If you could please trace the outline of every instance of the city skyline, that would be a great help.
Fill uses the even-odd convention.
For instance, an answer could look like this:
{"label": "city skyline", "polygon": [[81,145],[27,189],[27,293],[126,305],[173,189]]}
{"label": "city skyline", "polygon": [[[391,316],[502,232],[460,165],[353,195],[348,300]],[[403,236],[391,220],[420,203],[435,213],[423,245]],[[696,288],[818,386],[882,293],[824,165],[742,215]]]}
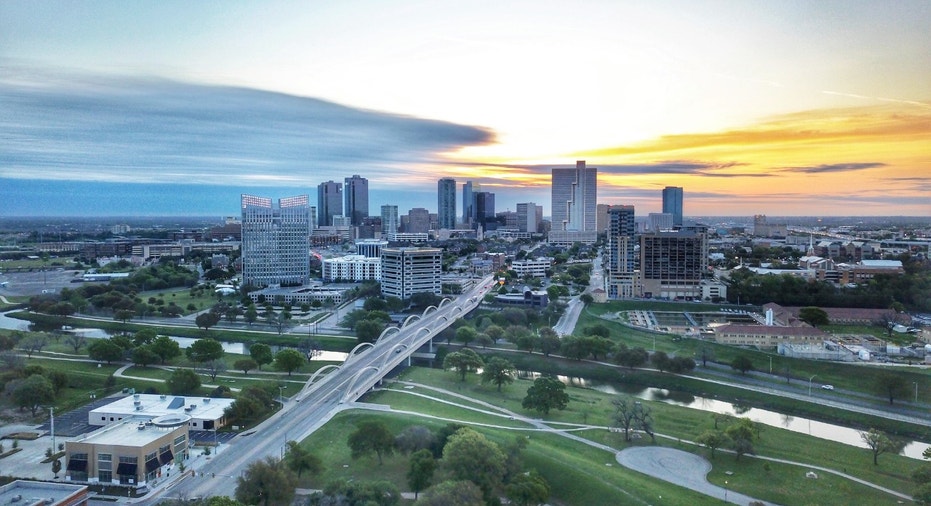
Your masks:
{"label": "city skyline", "polygon": [[446,177],[472,182],[495,195],[497,210],[514,210],[522,202],[550,202],[550,170],[582,160],[599,169],[598,204],[635,205],[640,216],[661,211],[660,191],[667,186],[686,189],[685,215],[931,215],[931,65],[931,39],[924,33],[931,22],[931,4],[915,0],[883,4],[862,1],[761,4],[706,0],[699,2],[581,2],[577,4],[510,2],[464,5],[453,2],[380,4],[366,1],[324,6],[285,2],[225,5],[212,3],[0,2],[0,214],[5,216],[230,215],[240,193],[279,196],[310,193],[321,183],[357,173],[369,180],[369,210],[388,204],[437,210],[436,180]]}

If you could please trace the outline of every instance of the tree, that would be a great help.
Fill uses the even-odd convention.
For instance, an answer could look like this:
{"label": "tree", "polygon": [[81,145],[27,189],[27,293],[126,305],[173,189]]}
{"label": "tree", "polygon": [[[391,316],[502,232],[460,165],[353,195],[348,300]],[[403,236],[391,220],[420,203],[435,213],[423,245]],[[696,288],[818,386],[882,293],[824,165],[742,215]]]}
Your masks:
{"label": "tree", "polygon": [[297,480],[293,472],[282,462],[273,457],[267,457],[263,460],[259,460],[251,463],[237,480],[235,499],[245,504],[269,506],[274,505],[289,505],[293,499]]}
{"label": "tree", "polygon": [[367,421],[359,424],[354,432],[349,435],[347,443],[351,451],[351,457],[354,459],[373,453],[378,457],[379,465],[383,464],[383,455],[392,455],[394,450],[394,438],[387,426],[383,422],[377,421]]}
{"label": "tree", "polygon": [[890,371],[884,371],[877,376],[874,388],[881,395],[888,396],[890,405],[892,405],[895,398],[903,397],[908,394],[907,381],[900,375]]}
{"label": "tree", "polygon": [[56,395],[63,389],[68,386],[69,380],[67,373],[62,370],[57,369],[53,369],[44,372],[44,376],[50,381],[53,387],[53,390]]}
{"label": "tree", "polygon": [[322,492],[315,493],[310,498],[310,504],[325,506],[395,506],[399,503],[401,496],[397,486],[392,482],[384,480],[369,481],[365,480],[343,479],[338,479],[328,482]]}
{"label": "tree", "polygon": [[469,344],[477,339],[478,333],[475,329],[469,326],[462,326],[456,330],[455,334],[455,338],[457,342],[461,342],[467,348]]}
{"label": "tree", "polygon": [[483,506],[486,504],[482,495],[481,489],[471,481],[467,480],[457,480],[453,481],[444,481],[428,489],[423,496],[416,502],[416,506]]}
{"label": "tree", "polygon": [[517,370],[512,363],[503,358],[497,357],[493,357],[485,363],[482,374],[482,384],[490,382],[496,385],[498,391],[500,392],[503,384],[510,384],[517,378]]}
{"label": "tree", "polygon": [[42,405],[49,404],[54,400],[54,388],[51,382],[45,377],[40,374],[33,374],[25,379],[14,382],[12,385],[11,395],[15,403],[20,409],[29,408],[33,417],[37,411]]}
{"label": "tree", "polygon": [[734,452],[735,450],[737,461],[744,454],[755,454],[753,443],[759,438],[760,430],[760,426],[748,418],[738,418],[736,422],[728,426],[725,430],[726,436],[730,439]]}
{"label": "tree", "polygon": [[732,360],[731,365],[732,369],[738,371],[742,374],[745,374],[750,371],[754,370],[753,364],[750,358],[745,355],[739,355]]}
{"label": "tree", "polygon": [[306,363],[306,360],[303,354],[296,350],[288,348],[290,349],[284,349],[275,354],[275,361],[274,365],[277,370],[288,372],[288,376],[291,376],[292,372],[298,369]]}
{"label": "tree", "polygon": [[648,352],[643,347],[629,348],[622,344],[616,351],[614,355],[615,362],[630,369],[643,366],[649,358]]}
{"label": "tree", "polygon": [[104,361],[108,364],[121,359],[123,355],[123,349],[118,345],[109,339],[97,339],[88,346],[88,354],[91,359],[99,361]]}
{"label": "tree", "polygon": [[874,465],[878,465],[878,456],[885,453],[899,454],[905,446],[904,442],[891,438],[884,433],[876,429],[872,428],[867,431],[860,433],[862,440],[872,452]]}
{"label": "tree", "polygon": [[406,455],[424,449],[431,449],[436,442],[436,436],[426,427],[419,425],[414,425],[406,428],[395,437],[395,447],[402,453]]}
{"label": "tree", "polygon": [[495,341],[496,341],[504,337],[505,333],[504,329],[498,325],[492,324],[487,327],[484,332],[486,334]]}
{"label": "tree", "polygon": [[164,335],[156,337],[156,338],[151,345],[151,350],[157,355],[158,355],[162,364],[167,363],[165,362],[181,355],[181,350],[180,345],[169,337]]}
{"label": "tree", "polygon": [[114,312],[114,319],[121,322],[125,324],[132,319],[134,315],[134,311],[130,310],[127,310],[118,310]]}
{"label": "tree", "polygon": [[654,367],[658,369],[661,372],[668,370],[670,366],[670,358],[665,352],[661,351],[655,351],[651,356],[650,360]]}
{"label": "tree", "polygon": [[407,474],[407,483],[414,492],[416,500],[420,491],[426,489],[432,481],[437,464],[431,452],[427,449],[421,449],[411,455],[409,467]]}
{"label": "tree", "polygon": [[697,351],[697,355],[702,363],[702,367],[706,367],[709,360],[714,361],[715,357],[713,348],[709,345],[701,345]]}
{"label": "tree", "polygon": [[288,468],[297,474],[299,479],[305,471],[312,475],[317,475],[323,471],[322,461],[305,448],[295,441],[288,441],[285,458]]}
{"label": "tree", "polygon": [[465,382],[465,377],[467,373],[473,372],[484,365],[480,356],[474,351],[468,348],[464,348],[458,352],[448,353],[444,359],[443,365],[444,369],[455,369],[460,375],[461,381]]}
{"label": "tree", "polygon": [[471,480],[480,488],[486,501],[492,498],[495,490],[501,483],[505,468],[505,456],[496,444],[488,440],[481,434],[469,428],[462,428],[450,437],[443,451],[443,466],[454,480]]}
{"label": "tree", "polygon": [[33,353],[40,352],[49,343],[49,339],[47,335],[43,333],[32,333],[19,340],[17,347],[27,353],[27,356],[31,358]]}
{"label": "tree", "polygon": [[625,441],[630,442],[631,438],[630,433],[631,429],[639,429],[648,434],[655,439],[652,427],[652,419],[651,410],[640,402],[627,398],[612,399],[612,403],[615,407],[614,420],[616,426],[624,430],[625,437]]}
{"label": "tree", "polygon": [[216,359],[205,362],[203,365],[204,368],[211,377],[211,381],[215,381],[218,375],[224,372],[228,369],[226,362],[225,361],[217,359]]}
{"label": "tree", "polygon": [[364,319],[356,323],[354,328],[358,342],[375,342],[385,327],[385,325],[381,321]]}
{"label": "tree", "polygon": [[191,369],[179,368],[173,371],[170,377],[166,380],[166,384],[171,394],[176,395],[194,393],[201,385],[200,377]]}
{"label": "tree", "polygon": [[591,295],[587,293],[583,293],[579,298],[581,302],[587,306],[593,303],[594,299]]}
{"label": "tree", "polygon": [[535,380],[533,385],[527,389],[527,394],[522,402],[522,407],[526,409],[534,409],[547,415],[552,408],[562,410],[566,408],[569,401],[569,397],[565,390],[565,385],[553,376],[541,376]]}
{"label": "tree", "polygon": [[250,346],[249,350],[251,358],[258,364],[258,369],[261,370],[262,365],[271,363],[274,358],[270,346],[262,343],[257,343]]}
{"label": "tree", "polygon": [[61,461],[60,459],[55,459],[52,463],[52,471],[54,475],[54,476],[56,480],[58,478],[58,474],[61,470],[62,466]]}
{"label": "tree", "polygon": [[540,351],[545,357],[549,357],[550,354],[559,350],[561,345],[561,341],[558,334],[551,327],[544,327],[539,330],[539,339],[537,344]]}
{"label": "tree", "polygon": [[715,430],[707,430],[701,434],[696,438],[695,442],[708,448],[711,450],[711,458],[715,458],[715,451],[726,444],[728,440],[727,436],[723,432]]}
{"label": "tree", "polygon": [[209,311],[199,314],[195,319],[195,323],[198,328],[202,327],[206,332],[209,328],[218,324],[221,318],[220,314]]}
{"label": "tree", "polygon": [[610,338],[610,331],[605,325],[599,324],[588,326],[583,329],[583,335],[588,336],[597,336],[606,338]]}
{"label": "tree", "polygon": [[535,506],[544,503],[549,499],[550,493],[550,488],[547,482],[540,474],[535,471],[519,474],[505,486],[505,494],[512,504],[519,506]]}
{"label": "tree", "polygon": [[244,316],[245,319],[250,326],[258,319],[258,313],[256,308],[254,304],[250,304],[246,310]]}
{"label": "tree", "polygon": [[827,314],[823,309],[812,306],[804,307],[799,310],[799,319],[815,327],[829,324],[830,322]]}
{"label": "tree", "polygon": [[82,347],[88,342],[86,336],[81,333],[70,333],[64,339],[65,343],[69,345],[74,349],[74,353],[77,354]]}
{"label": "tree", "polygon": [[215,339],[209,338],[203,338],[197,340],[189,347],[185,351],[187,357],[194,362],[202,363],[208,361],[221,359],[224,355],[224,351],[221,343]]}
{"label": "tree", "polygon": [[134,364],[139,366],[146,367],[150,364],[152,364],[160,360],[160,358],[152,349],[150,345],[142,345],[133,349],[131,353],[131,358]]}
{"label": "tree", "polygon": [[241,370],[247,375],[249,371],[258,367],[258,365],[256,361],[250,358],[245,359],[239,359],[234,362],[234,368],[237,370]]}
{"label": "tree", "polygon": [[157,334],[155,330],[149,328],[145,328],[138,331],[133,335],[132,341],[135,346],[140,346],[152,344],[157,337]]}

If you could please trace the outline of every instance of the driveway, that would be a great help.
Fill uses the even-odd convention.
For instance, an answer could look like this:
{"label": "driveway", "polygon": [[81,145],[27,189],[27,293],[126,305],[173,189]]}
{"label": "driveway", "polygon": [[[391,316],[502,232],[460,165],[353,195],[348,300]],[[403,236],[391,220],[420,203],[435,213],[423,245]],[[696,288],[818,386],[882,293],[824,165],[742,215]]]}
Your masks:
{"label": "driveway", "polygon": [[708,461],[702,457],[688,452],[671,448],[655,446],[647,447],[633,447],[622,450],[616,454],[617,461],[623,466],[642,473],[704,494],[712,497],[721,499],[728,503],[743,505],[747,505],[754,501],[771,506],[775,505],[711,484],[706,478],[707,473],[711,471],[712,467]]}

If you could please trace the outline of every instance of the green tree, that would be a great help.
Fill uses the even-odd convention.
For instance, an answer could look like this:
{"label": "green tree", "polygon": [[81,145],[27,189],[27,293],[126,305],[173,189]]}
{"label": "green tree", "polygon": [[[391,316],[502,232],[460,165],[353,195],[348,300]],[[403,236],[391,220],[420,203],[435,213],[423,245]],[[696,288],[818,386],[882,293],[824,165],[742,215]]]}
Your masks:
{"label": "green tree", "polygon": [[58,478],[58,474],[61,470],[62,466],[61,461],[60,459],[55,459],[52,463],[52,471],[54,475],[54,476],[56,480]]}
{"label": "green tree", "polygon": [[385,424],[379,421],[368,421],[358,424],[356,430],[349,435],[347,443],[351,451],[351,458],[356,459],[372,453],[376,453],[380,465],[383,465],[383,455],[392,455],[394,450],[394,436]]}
{"label": "green tree", "polygon": [[467,480],[457,480],[453,481],[444,481],[428,489],[420,499],[416,502],[416,506],[485,506],[485,501],[482,495],[481,489],[471,481]]}
{"label": "green tree", "polygon": [[808,307],[804,307],[799,310],[799,319],[815,327],[826,325],[830,323],[827,313],[823,309],[809,305]]}
{"label": "green tree", "polygon": [[381,321],[365,319],[356,323],[354,328],[358,342],[375,342],[386,326]]}
{"label": "green tree", "polygon": [[34,374],[22,380],[19,380],[12,383],[11,395],[14,402],[20,409],[29,408],[33,417],[39,409],[42,405],[50,404],[54,399],[54,388],[51,382],[45,377],[40,374]]}
{"label": "green tree", "polygon": [[131,358],[134,364],[139,366],[146,367],[150,364],[156,363],[160,358],[152,349],[150,345],[142,345],[133,349],[131,353]]}
{"label": "green tree", "polygon": [[551,409],[557,409],[562,410],[566,408],[569,401],[569,397],[565,390],[565,385],[553,376],[541,376],[535,380],[533,385],[528,388],[526,396],[522,401],[522,407],[526,409],[534,409],[547,415]]}
{"label": "green tree", "polygon": [[205,331],[219,323],[221,316],[220,314],[209,311],[199,314],[195,319],[195,323],[198,328],[203,328]]}
{"label": "green tree", "polygon": [[297,478],[291,470],[282,462],[273,457],[267,457],[263,460],[255,461],[248,466],[241,476],[237,478],[237,485],[234,498],[242,503],[251,505],[276,506],[285,506],[290,504],[293,499],[297,482]]}
{"label": "green tree", "polygon": [[247,322],[250,326],[258,319],[258,313],[255,304],[250,304],[247,308],[245,312],[244,317]]}
{"label": "green tree", "polygon": [[150,328],[146,328],[138,331],[133,335],[133,343],[136,347],[146,345],[152,344],[157,337],[156,331]]}
{"label": "green tree", "polygon": [[755,454],[754,443],[759,437],[760,433],[760,426],[748,418],[738,418],[735,423],[731,424],[725,429],[725,433],[731,442],[733,450],[735,451],[737,460],[744,454]]}
{"label": "green tree", "polygon": [[114,312],[114,319],[121,322],[125,324],[129,321],[134,317],[134,311],[130,310],[127,310],[118,310]]}
{"label": "green tree", "polygon": [[873,461],[874,465],[878,465],[878,456],[884,453],[899,454],[905,446],[904,442],[890,437],[876,429],[872,428],[868,430],[860,433],[862,441],[864,442],[873,454]]}
{"label": "green tree", "polygon": [[727,444],[728,440],[727,436],[723,432],[715,430],[707,430],[701,434],[696,438],[695,442],[710,449],[711,453],[711,458],[714,459],[716,449],[717,449]]}
{"label": "green tree", "polygon": [[558,334],[551,327],[544,327],[539,330],[539,339],[537,345],[540,351],[545,357],[549,357],[551,353],[559,351],[561,344],[562,344]]}
{"label": "green tree", "polygon": [[239,359],[234,362],[234,368],[237,370],[242,370],[247,375],[249,371],[258,367],[258,365],[256,361],[250,358],[245,359]]}
{"label": "green tree", "polygon": [[421,449],[411,455],[409,466],[407,473],[407,480],[408,484],[415,494],[415,501],[418,497],[419,492],[427,488],[432,481],[437,465],[432,453],[427,449]]}
{"label": "green tree", "polygon": [[169,337],[164,335],[156,337],[151,346],[151,350],[159,357],[162,364],[163,364],[172,359],[181,355],[181,350],[180,345]]}
{"label": "green tree", "polygon": [[224,355],[224,351],[220,342],[211,338],[203,338],[197,340],[189,347],[185,351],[187,357],[194,362],[201,363],[215,360],[222,359]]}
{"label": "green tree", "polygon": [[371,480],[338,479],[327,483],[322,492],[312,495],[310,499],[311,504],[342,506],[394,506],[399,503],[401,496],[400,492],[394,483],[384,480],[369,481]]}
{"label": "green tree", "polygon": [[513,364],[504,358],[498,357],[491,357],[484,365],[482,375],[482,383],[492,383],[496,385],[498,391],[501,391],[502,385],[511,383],[517,378],[517,370]]}
{"label": "green tree", "polygon": [[907,388],[908,384],[904,377],[897,373],[889,371],[883,371],[876,377],[874,388],[879,394],[888,397],[890,406],[894,403],[894,399],[904,397],[908,392]]}
{"label": "green tree", "polygon": [[176,368],[165,382],[171,394],[176,395],[187,394],[196,392],[201,386],[201,381],[197,374],[192,369]]}
{"label": "green tree", "polygon": [[494,495],[494,491],[500,486],[505,470],[505,455],[496,444],[488,440],[481,434],[469,428],[463,428],[450,436],[443,451],[443,464],[445,469],[454,480],[470,480],[479,486],[485,499],[489,501]]}
{"label": "green tree", "polygon": [[465,377],[467,373],[473,372],[484,365],[480,356],[474,351],[468,348],[465,348],[459,351],[447,354],[444,359],[443,364],[444,369],[453,369],[460,375],[461,381],[465,382]]}
{"label": "green tree", "polygon": [[67,374],[65,371],[57,369],[53,369],[44,372],[43,374],[52,384],[54,393],[57,395],[60,391],[67,387],[69,383],[69,379]]}
{"label": "green tree", "polygon": [[258,369],[261,370],[262,365],[271,363],[274,359],[271,347],[263,343],[257,343],[250,346],[249,350],[251,358],[258,364]]}
{"label": "green tree", "polygon": [[467,348],[469,344],[477,339],[478,333],[475,329],[469,326],[462,326],[457,329],[455,334],[455,338],[457,342],[461,342]]}
{"label": "green tree", "polygon": [[109,339],[99,339],[93,341],[88,347],[88,354],[91,359],[99,361],[103,361],[109,364],[115,361],[122,359],[123,353],[123,349],[118,345]]}
{"label": "green tree", "polygon": [[275,361],[274,365],[277,370],[287,372],[290,377],[292,372],[298,369],[306,363],[306,360],[303,354],[296,350],[288,348],[289,349],[284,349],[275,354]]}
{"label": "green tree", "polygon": [[436,436],[426,427],[419,425],[414,425],[406,428],[395,437],[395,447],[403,454],[407,455],[423,449],[431,449],[436,442]]}
{"label": "green tree", "polygon": [[73,349],[75,354],[79,353],[80,348],[81,348],[87,344],[87,337],[81,333],[71,333],[66,335],[64,340],[66,344],[70,345]]}
{"label": "green tree", "polygon": [[509,482],[505,488],[505,492],[508,499],[516,506],[535,506],[544,503],[549,499],[550,493],[550,488],[548,483],[540,474],[535,471],[529,471],[531,472],[518,474]]}
{"label": "green tree", "polygon": [[215,381],[217,376],[222,373],[228,370],[228,367],[225,361],[219,359],[215,359],[203,363],[203,369],[210,375],[211,381]]}
{"label": "green tree", "polygon": [[295,441],[288,441],[285,458],[288,468],[297,474],[299,479],[305,471],[312,475],[319,475],[323,470],[322,462],[319,458]]}
{"label": "green tree", "polygon": [[649,354],[643,347],[627,348],[625,345],[621,344],[614,354],[614,359],[616,363],[630,369],[643,366],[649,360]]}
{"label": "green tree", "polygon": [[739,355],[732,360],[731,365],[732,369],[739,371],[741,374],[745,374],[750,371],[754,369],[752,361],[748,356],[744,355]]}

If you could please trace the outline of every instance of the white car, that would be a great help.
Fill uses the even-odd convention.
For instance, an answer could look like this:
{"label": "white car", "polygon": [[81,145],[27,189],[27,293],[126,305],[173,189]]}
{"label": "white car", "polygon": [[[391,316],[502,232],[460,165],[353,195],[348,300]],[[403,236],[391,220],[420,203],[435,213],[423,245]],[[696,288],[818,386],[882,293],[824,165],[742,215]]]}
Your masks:
{"label": "white car", "polygon": [[833,391],[834,390],[834,386],[829,384],[825,384],[820,387],[825,390],[829,390]]}

